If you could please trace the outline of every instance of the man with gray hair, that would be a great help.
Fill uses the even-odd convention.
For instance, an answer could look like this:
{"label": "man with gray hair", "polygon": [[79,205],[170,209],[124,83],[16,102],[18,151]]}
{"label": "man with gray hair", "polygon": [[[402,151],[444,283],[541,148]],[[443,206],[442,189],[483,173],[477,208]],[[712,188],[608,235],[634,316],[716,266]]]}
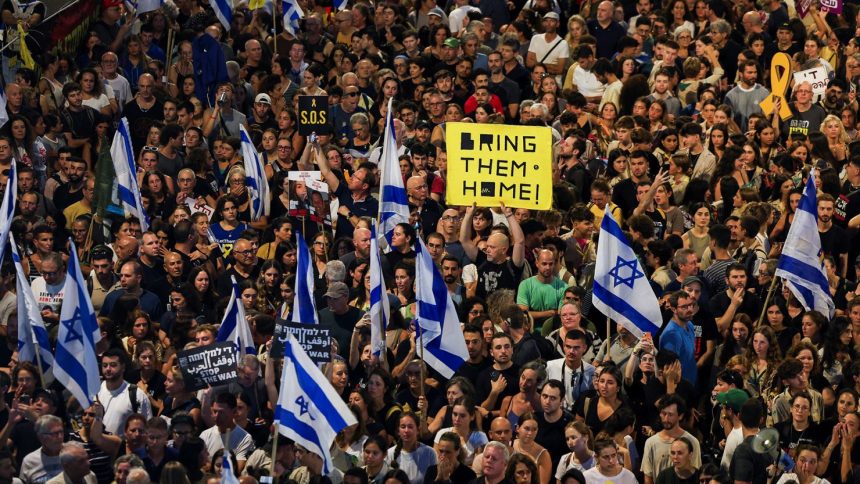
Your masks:
{"label": "man with gray hair", "polygon": [[77,442],[68,442],[63,445],[59,455],[60,462],[64,471],[49,480],[48,479],[47,484],[96,484],[97,480],[95,475],[90,469],[89,457],[83,445]]}
{"label": "man with gray hair", "polygon": [[136,454],[128,454],[118,457],[114,463],[114,482],[117,484],[127,484],[132,470],[141,469],[146,473],[143,462]]}
{"label": "man with gray hair", "polygon": [[743,48],[739,44],[730,38],[732,27],[725,19],[720,19],[710,24],[710,37],[713,43],[714,48],[719,52],[719,62],[726,72],[724,77],[732,81],[735,79],[738,67],[737,61]]}
{"label": "man with gray hair", "polygon": [[344,282],[346,275],[346,267],[344,263],[339,260],[331,260],[326,263],[325,276],[328,285],[334,282]]}
{"label": "man with gray hair", "polygon": [[126,479],[125,484],[149,484],[151,483],[149,475],[145,469],[136,467],[128,471],[128,475]]}
{"label": "man with gray hair", "polygon": [[505,472],[507,464],[510,459],[510,453],[506,445],[497,441],[490,441],[485,447],[483,454],[482,477],[472,482],[482,482],[486,484],[497,484],[505,481]]}
{"label": "man with gray hair", "polygon": [[43,415],[37,419],[34,428],[41,447],[25,456],[22,462],[19,476],[24,484],[42,484],[63,472],[60,457],[60,452],[62,448],[65,434],[62,419],[53,415]]}

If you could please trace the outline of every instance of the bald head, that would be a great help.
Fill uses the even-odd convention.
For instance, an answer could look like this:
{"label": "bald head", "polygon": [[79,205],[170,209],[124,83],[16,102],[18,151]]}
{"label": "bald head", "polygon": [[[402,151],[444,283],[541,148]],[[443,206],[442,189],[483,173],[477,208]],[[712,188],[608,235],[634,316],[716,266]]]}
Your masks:
{"label": "bald head", "polygon": [[503,444],[509,445],[512,438],[512,427],[510,421],[504,417],[495,417],[491,423],[488,434],[489,440],[505,443]]}
{"label": "bald head", "polygon": [[410,177],[407,181],[407,193],[410,199],[419,202],[423,202],[428,197],[427,183],[424,177],[418,175]]}

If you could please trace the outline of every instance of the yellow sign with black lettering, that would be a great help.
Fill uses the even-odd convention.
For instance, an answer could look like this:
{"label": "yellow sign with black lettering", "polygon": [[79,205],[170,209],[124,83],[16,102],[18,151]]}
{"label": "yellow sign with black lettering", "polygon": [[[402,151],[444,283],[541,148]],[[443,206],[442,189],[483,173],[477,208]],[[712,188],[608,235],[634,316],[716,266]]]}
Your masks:
{"label": "yellow sign with black lettering", "polygon": [[299,96],[298,101],[298,131],[301,136],[309,136],[313,133],[318,134],[329,134],[331,130],[328,113],[329,107],[328,96]]}
{"label": "yellow sign with black lettering", "polygon": [[552,133],[550,127],[520,126],[446,122],[447,171],[446,203],[450,205],[471,205],[474,201],[478,206],[497,207],[502,201],[507,207],[537,210],[549,210],[552,205]]}

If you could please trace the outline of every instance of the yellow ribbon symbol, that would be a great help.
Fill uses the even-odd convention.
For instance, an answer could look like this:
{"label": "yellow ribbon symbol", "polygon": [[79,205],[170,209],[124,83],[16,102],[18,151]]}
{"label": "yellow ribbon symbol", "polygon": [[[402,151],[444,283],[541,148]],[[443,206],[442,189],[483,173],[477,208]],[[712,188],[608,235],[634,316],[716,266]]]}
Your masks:
{"label": "yellow ribbon symbol", "polygon": [[760,106],[765,115],[769,116],[773,113],[775,100],[781,99],[779,114],[782,120],[786,120],[792,116],[785,94],[788,88],[790,79],[790,57],[784,53],[780,52],[775,54],[772,60],[770,82],[771,80],[771,95],[761,102]]}

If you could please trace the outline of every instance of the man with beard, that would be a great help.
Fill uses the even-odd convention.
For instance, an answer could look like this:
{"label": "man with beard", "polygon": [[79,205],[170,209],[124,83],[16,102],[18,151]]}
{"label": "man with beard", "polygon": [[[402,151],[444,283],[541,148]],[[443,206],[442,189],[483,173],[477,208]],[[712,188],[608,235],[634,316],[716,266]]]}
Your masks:
{"label": "man with beard", "polygon": [[485,344],[482,333],[481,328],[473,324],[468,324],[462,330],[466,344],[467,350],[469,356],[465,363],[456,371],[455,376],[461,376],[466,378],[470,381],[477,381],[478,375],[491,364],[490,360],[485,355]]}
{"label": "man with beard", "polygon": [[540,251],[536,261],[538,273],[520,283],[517,292],[517,303],[523,311],[527,311],[534,321],[536,326],[541,324],[544,320],[554,317],[561,302],[568,285],[556,275],[554,254],[549,250],[545,249]]}
{"label": "man with beard", "polygon": [[[462,270],[459,260],[455,257],[448,255],[444,255],[441,262],[441,269],[446,286],[455,304],[459,307],[466,295],[465,287],[462,284],[461,276]],[[440,245],[444,248],[444,240],[440,234],[435,233],[428,237],[428,245],[432,242]]]}
{"label": "man with beard", "polygon": [[521,92],[518,84],[506,76],[503,66],[504,62],[502,54],[495,50],[488,55],[488,66],[490,71],[489,84],[489,88],[505,100],[507,108],[506,114],[508,119],[515,119],[518,112],[521,96]]}
{"label": "man with beard", "polygon": [[84,146],[92,138],[95,133],[95,125],[100,116],[98,112],[91,107],[83,105],[83,97],[81,85],[75,82],[67,83],[63,88],[63,95],[68,105],[66,109],[62,110],[60,114],[65,129],[64,134],[66,137],[68,146],[73,150],[73,153],[80,156]]}
{"label": "man with beard", "polygon": [[54,192],[53,201],[55,206],[58,211],[63,211],[71,205],[83,199],[84,177],[87,168],[87,164],[82,158],[76,157],[72,157],[67,163],[68,168],[66,175],[68,179],[68,183],[61,183]]}
{"label": "man with beard", "polygon": [[143,391],[125,381],[123,377],[125,370],[125,361],[127,357],[121,348],[110,348],[101,356],[101,365],[103,380],[96,398],[105,408],[103,423],[105,430],[121,437],[124,437],[124,425],[129,416],[134,413],[141,413],[147,420],[153,416],[149,399]]}
{"label": "man with beard", "polygon": [[837,273],[844,277],[846,276],[848,263],[848,248],[845,243],[851,239],[845,229],[833,224],[833,219],[835,200],[832,195],[824,193],[818,197],[817,214],[818,212],[818,229],[821,240],[821,245],[822,253],[833,257],[836,262]]}

